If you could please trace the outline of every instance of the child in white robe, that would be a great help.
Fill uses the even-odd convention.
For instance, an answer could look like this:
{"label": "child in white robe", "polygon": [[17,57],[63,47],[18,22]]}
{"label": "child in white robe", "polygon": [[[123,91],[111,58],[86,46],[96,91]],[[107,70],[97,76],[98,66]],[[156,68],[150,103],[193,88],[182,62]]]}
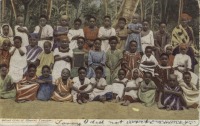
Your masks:
{"label": "child in white robe", "polygon": [[126,74],[126,71],[124,69],[120,69],[118,72],[118,78],[114,80],[112,85],[113,99],[116,99],[113,101],[118,102],[121,100],[122,100],[124,93],[124,88],[125,88],[128,81],[128,80],[129,79],[125,78]]}

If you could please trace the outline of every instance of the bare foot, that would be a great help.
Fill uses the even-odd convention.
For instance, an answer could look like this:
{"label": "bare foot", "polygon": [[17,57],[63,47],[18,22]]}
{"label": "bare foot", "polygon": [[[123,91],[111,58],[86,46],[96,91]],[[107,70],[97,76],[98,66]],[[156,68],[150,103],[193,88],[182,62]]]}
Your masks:
{"label": "bare foot", "polygon": [[79,102],[77,103],[82,104],[82,101],[80,99],[76,101]]}
{"label": "bare foot", "polygon": [[124,106],[128,106],[130,103],[130,101],[128,99],[124,104]]}
{"label": "bare foot", "polygon": [[82,103],[87,103],[87,101],[84,97],[82,101],[84,102]]}

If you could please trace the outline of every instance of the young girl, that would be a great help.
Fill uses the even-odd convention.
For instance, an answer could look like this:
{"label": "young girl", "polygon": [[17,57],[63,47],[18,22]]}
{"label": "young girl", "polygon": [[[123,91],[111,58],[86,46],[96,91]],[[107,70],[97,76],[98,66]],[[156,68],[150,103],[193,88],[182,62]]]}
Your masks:
{"label": "young girl", "polygon": [[126,72],[124,69],[120,69],[118,72],[118,78],[113,81],[112,87],[113,95],[113,99],[115,99],[115,102],[120,102],[118,101],[122,100],[122,98],[124,94],[124,88],[125,88],[128,81],[128,80],[129,79],[125,78]]}
{"label": "young girl", "polygon": [[98,37],[99,28],[96,26],[96,18],[94,16],[90,16],[88,22],[89,23],[88,26],[87,26],[83,28],[84,34],[86,41],[86,43],[84,45],[84,50],[85,48],[88,52],[90,49],[93,49],[94,40]]}
{"label": "young girl", "polygon": [[139,89],[138,94],[139,99],[143,102],[146,107],[152,106],[153,105],[155,101],[155,97],[156,89],[157,88],[155,84],[152,80],[152,74],[149,72],[145,72],[144,75],[144,81],[142,81]]}
{"label": "young girl", "polygon": [[67,15],[62,15],[60,19],[60,25],[55,27],[54,32],[54,34],[58,36],[63,35],[67,35],[69,31],[70,27],[69,26],[69,19]]}
{"label": "young girl", "polygon": [[183,44],[180,45],[179,48],[180,46],[179,50],[180,48],[180,53],[175,56],[173,66],[174,69],[177,70],[182,73],[186,71],[187,71],[191,70],[191,66],[192,64],[190,56],[189,56],[186,54],[188,47],[187,45],[183,43]]}
{"label": "young girl", "polygon": [[117,35],[116,34],[115,29],[111,27],[111,17],[109,16],[105,16],[104,19],[104,25],[102,28],[101,26],[99,30],[98,37],[102,40],[101,49],[102,51],[107,52],[110,47],[109,43],[108,39],[109,41],[109,37]]}
{"label": "young girl", "polygon": [[11,56],[9,52],[10,46],[11,48],[11,43],[9,39],[5,39],[3,42],[2,47],[0,47],[0,64],[6,64],[8,67],[9,69],[9,65]]}
{"label": "young girl", "polygon": [[137,50],[138,52],[142,52],[141,41],[141,36],[142,24],[139,23],[139,16],[138,14],[134,14],[133,18],[132,19],[132,23],[128,24],[128,36],[125,46],[125,50],[128,51],[129,51],[129,46],[131,41],[133,41],[133,40],[137,42]]}
{"label": "young girl", "polygon": [[111,100],[112,98],[112,94],[111,87],[112,89],[111,85],[107,85],[106,80],[102,77],[103,73],[103,68],[100,66],[96,68],[95,71],[96,76],[97,77],[93,78],[90,79],[91,83],[92,84],[94,89],[93,90],[91,94],[90,95],[90,99],[94,101],[99,101],[103,102],[107,100]]}
{"label": "young girl", "polygon": [[127,38],[128,34],[128,30],[126,26],[126,19],[124,18],[120,18],[118,21],[118,26],[116,30],[116,33],[119,40],[119,42],[117,46],[117,49],[120,49],[122,52],[124,50]]}
{"label": "young girl", "polygon": [[18,82],[22,79],[25,72],[26,72],[25,69],[27,66],[27,62],[26,49],[25,47],[21,47],[22,41],[21,37],[17,36],[15,36],[13,40],[14,40],[14,47],[11,47],[10,52],[11,56],[9,68],[9,73],[7,73],[11,76],[12,76],[14,82]]}
{"label": "young girl", "polygon": [[169,56],[168,63],[169,66],[173,66],[174,59],[174,55],[172,55],[173,50],[173,46],[169,44],[167,44],[164,48],[164,52]]}
{"label": "young girl", "polygon": [[19,102],[32,101],[36,99],[37,92],[39,88],[39,84],[37,82],[36,70],[37,69],[35,65],[34,64],[30,64],[28,67],[28,71],[26,75],[25,75],[21,81],[16,84],[16,92],[17,90],[16,97],[16,102]]}
{"label": "young girl", "polygon": [[[94,50],[90,50],[88,56],[88,72],[87,76],[88,78],[95,77],[95,68],[98,66],[102,66],[104,69],[106,60],[106,55],[104,51],[101,51],[101,43],[102,45],[101,39],[97,38],[94,42]],[[105,68],[104,70],[103,77],[105,77]]]}
{"label": "young girl", "polygon": [[15,36],[20,36],[22,39],[22,47],[28,46],[29,45],[28,40],[28,35],[29,33],[27,27],[24,26],[24,18],[22,16],[18,16],[16,21],[17,23],[17,24],[14,29],[15,33]]}
{"label": "young girl", "polygon": [[141,32],[141,40],[142,48],[143,52],[145,52],[145,48],[148,46],[150,46],[154,47],[154,41],[153,30],[152,32],[149,28],[149,24],[148,21],[143,21],[143,28]]}
{"label": "young girl", "polygon": [[106,78],[107,84],[112,84],[112,81],[117,78],[117,73],[118,71],[121,67],[121,63],[123,56],[122,51],[118,49],[116,49],[117,43],[118,45],[118,41],[117,37],[113,36],[112,35],[109,39],[109,43],[111,48],[106,52]]}
{"label": "young girl", "polygon": [[70,29],[68,34],[69,42],[70,40],[69,48],[72,50],[76,48],[77,48],[77,38],[81,36],[84,37],[84,34],[83,29],[79,28],[81,27],[82,23],[81,19],[75,19],[74,22],[74,29]]}
{"label": "young girl", "polygon": [[38,101],[39,100],[46,101],[50,100],[51,97],[54,90],[54,85],[52,83],[52,76],[49,74],[51,74],[51,70],[49,66],[46,65],[42,67],[42,74],[39,78],[38,76],[38,82],[40,85],[37,96]]}
{"label": "young girl", "polygon": [[66,68],[64,68],[61,73],[61,77],[56,80],[55,85],[55,89],[51,98],[56,101],[61,101],[59,102],[68,101],[72,101],[73,99],[72,95],[71,94],[72,87],[74,83],[73,82],[70,78],[70,71]]}
{"label": "young girl", "polygon": [[124,90],[125,92],[123,98],[124,102],[120,105],[128,106],[130,103],[138,101],[138,92],[140,85],[140,83],[144,80],[142,79],[143,73],[138,69],[136,68],[132,70],[133,76],[132,75],[132,80],[128,82]]}
{"label": "young girl", "polygon": [[8,66],[5,64],[1,64],[0,67],[0,98],[6,99],[9,98],[14,98],[16,94],[16,91],[14,87],[15,87],[14,84],[12,77],[9,75],[8,74]]}
{"label": "young girl", "polygon": [[39,55],[42,51],[42,49],[39,45],[38,47],[38,34],[36,33],[33,33],[29,34],[29,44],[30,45],[26,46],[27,54],[26,52],[27,57],[27,61],[28,65],[31,64],[35,64],[36,61]]}
{"label": "young girl", "polygon": [[12,44],[13,44],[13,31],[9,24],[3,24],[1,27],[0,34],[1,32],[0,39],[0,48],[2,44],[5,39],[9,39]]}
{"label": "young girl", "polygon": [[62,70],[65,68],[68,68],[66,69],[71,70],[71,62],[73,55],[72,49],[71,51],[69,48],[69,41],[67,37],[63,37],[60,41],[60,47],[55,49],[54,52],[54,65],[52,73],[53,78],[53,82],[55,82],[55,80],[59,78]]}
{"label": "young girl", "polygon": [[139,66],[139,61],[141,60],[141,56],[139,52],[137,52],[137,42],[135,40],[131,40],[133,41],[130,41],[129,46],[129,51],[125,51],[123,55],[122,68],[126,70],[127,71],[126,75],[126,79],[127,77],[130,81],[132,77],[133,76],[131,71],[135,68],[138,68]]}
{"label": "young girl", "polygon": [[87,77],[86,79],[86,73],[87,69],[83,67],[80,67],[78,70],[78,77],[73,78],[73,82],[74,82],[72,89],[74,90],[72,90],[73,100],[74,102],[78,102],[80,104],[85,103],[89,100],[89,96],[93,89],[92,84],[91,86],[90,81]]}
{"label": "young girl", "polygon": [[151,46],[147,46],[145,49],[145,54],[143,55],[141,60],[140,63],[139,69],[146,72],[151,72],[154,77],[154,69],[156,65],[157,67],[158,63],[153,54],[152,53],[152,47]]}
{"label": "young girl", "polygon": [[183,79],[180,83],[180,85],[183,91],[183,97],[185,101],[187,107],[190,108],[197,108],[199,103],[199,90],[197,86],[198,85],[193,84],[191,81],[192,76],[191,76],[190,72],[184,72],[183,75]]}
{"label": "young girl", "polygon": [[180,87],[178,82],[177,80],[177,76],[173,74],[170,74],[169,77],[169,79],[167,83],[165,83],[163,92],[162,96],[162,100],[161,102],[162,106],[159,106],[159,108],[163,108],[169,110],[183,110],[184,100],[183,101],[182,91],[181,87]]}
{"label": "young girl", "polygon": [[43,47],[43,46],[46,40],[49,40],[51,43],[51,41],[53,38],[53,30],[52,26],[48,25],[47,22],[48,19],[46,15],[41,15],[39,19],[39,25],[35,27],[34,33],[38,33],[39,35],[39,40],[38,44],[42,49]]}
{"label": "young girl", "polygon": [[47,41],[44,43],[44,50],[38,57],[36,61],[36,65],[39,67],[37,67],[37,71],[36,75],[39,76],[41,75],[42,71],[42,67],[45,65],[49,66],[52,70],[52,68],[54,63],[54,59],[53,52],[51,52],[51,42]]}
{"label": "young girl", "polygon": [[[85,38],[80,36],[79,38],[78,36],[77,42],[78,48],[73,49],[73,55],[80,53],[80,54],[84,54],[84,63],[85,65],[83,66],[87,66],[88,62],[88,53],[86,49],[84,49],[85,39]],[[78,75],[77,70],[78,72],[78,67],[72,67],[71,74],[72,77],[77,77]]]}

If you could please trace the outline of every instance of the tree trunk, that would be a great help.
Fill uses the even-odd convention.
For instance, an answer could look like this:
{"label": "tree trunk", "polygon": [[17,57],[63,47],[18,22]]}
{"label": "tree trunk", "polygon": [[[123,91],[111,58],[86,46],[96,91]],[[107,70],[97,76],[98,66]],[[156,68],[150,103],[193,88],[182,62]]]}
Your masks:
{"label": "tree trunk", "polygon": [[48,0],[47,3],[47,16],[49,20],[51,16],[52,4],[52,0]]}
{"label": "tree trunk", "polygon": [[140,13],[141,21],[145,20],[144,19],[144,7],[143,0],[140,0]]}
{"label": "tree trunk", "polygon": [[16,11],[16,10],[14,2],[14,0],[11,0],[11,2],[13,13],[16,21],[17,16]]}
{"label": "tree trunk", "polygon": [[[153,22],[154,14],[155,4],[155,0],[153,0],[152,7],[151,22],[151,28],[153,28]],[[166,1],[167,1],[168,0],[166,0]]]}
{"label": "tree trunk", "polygon": [[136,10],[140,0],[123,0],[123,3],[122,3],[119,11],[113,22],[113,26],[116,26],[117,24],[118,19],[121,17],[127,18],[126,19],[128,23],[131,22],[132,17]]}
{"label": "tree trunk", "polygon": [[183,11],[183,0],[179,0],[179,11],[178,24],[180,23],[181,15]]}
{"label": "tree trunk", "polygon": [[103,0],[104,7],[105,13],[106,16],[108,13],[108,4],[107,0]]}

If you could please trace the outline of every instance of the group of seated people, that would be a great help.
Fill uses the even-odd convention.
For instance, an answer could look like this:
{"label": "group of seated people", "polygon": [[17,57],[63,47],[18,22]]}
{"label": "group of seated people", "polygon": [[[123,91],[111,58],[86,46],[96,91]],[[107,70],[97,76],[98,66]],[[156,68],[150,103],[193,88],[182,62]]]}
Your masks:
{"label": "group of seated people", "polygon": [[[53,28],[47,24],[47,18],[44,14],[40,18],[40,22],[33,33],[29,33],[27,29],[23,24],[23,17],[19,16],[15,28],[15,36],[11,35],[12,29],[8,24],[1,26],[0,47],[0,99],[15,98],[15,102],[21,102],[32,101],[36,99],[44,101],[52,100],[62,102],[66,101],[75,102],[81,104],[93,101],[98,101],[103,102],[107,101],[120,102],[122,106],[127,106],[131,103],[140,102],[147,106],[151,106],[157,103],[158,108],[170,110],[182,110],[185,108],[197,108],[199,101],[199,94],[198,77],[194,72],[194,68],[197,63],[195,56],[195,50],[192,42],[194,38],[190,37],[191,29],[187,24],[184,24],[189,17],[185,13],[182,18],[183,22],[172,31],[172,40],[166,30],[166,23],[161,21],[159,30],[154,33],[149,29],[149,23],[145,20],[141,25],[139,21],[139,15],[135,14],[130,24],[126,27],[126,19],[120,17],[116,30],[111,27],[111,19],[108,15],[104,17],[104,26],[98,28],[95,24],[96,18],[92,16],[88,19],[88,25],[81,29],[82,20],[78,19],[74,20],[74,28],[69,28],[69,18],[64,14],[60,20],[60,25]],[[78,60],[74,60],[76,54],[83,54],[83,61]],[[185,39],[177,33],[182,28]],[[83,65],[78,68],[75,64],[79,62]]]}

